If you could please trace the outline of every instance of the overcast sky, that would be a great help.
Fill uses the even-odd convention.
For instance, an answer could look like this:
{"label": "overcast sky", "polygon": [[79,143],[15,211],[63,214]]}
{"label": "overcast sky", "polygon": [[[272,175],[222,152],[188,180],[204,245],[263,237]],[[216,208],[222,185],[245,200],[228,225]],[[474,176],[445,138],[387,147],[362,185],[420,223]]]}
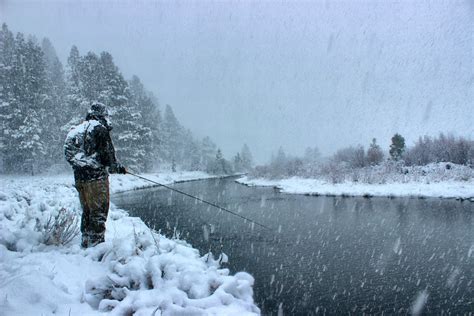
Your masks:
{"label": "overcast sky", "polygon": [[81,52],[109,50],[127,79],[136,74],[159,99],[163,110],[165,104],[170,104],[181,122],[198,136],[210,135],[229,158],[247,142],[259,162],[265,162],[281,144],[288,153],[301,154],[306,146],[317,146],[327,155],[340,147],[359,143],[367,146],[374,136],[384,146],[388,146],[390,137],[398,131],[412,144],[419,135],[447,132],[474,138],[474,111],[473,36],[474,6],[470,0],[448,1],[355,1],[266,2],[236,1],[221,2],[201,1],[169,1],[165,2],[115,1],[100,2],[88,1],[0,1],[0,20],[7,23],[12,30],[50,38],[64,62],[73,43]]}

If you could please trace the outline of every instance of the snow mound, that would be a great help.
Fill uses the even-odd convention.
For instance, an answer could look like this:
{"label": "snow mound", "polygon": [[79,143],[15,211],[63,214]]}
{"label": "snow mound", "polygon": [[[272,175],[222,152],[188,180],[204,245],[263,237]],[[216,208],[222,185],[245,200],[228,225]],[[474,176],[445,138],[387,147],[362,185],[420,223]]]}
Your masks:
{"label": "snow mound", "polygon": [[[100,311],[110,311],[118,315],[128,314],[141,315],[149,315],[158,310],[165,314],[239,315],[255,314],[260,311],[254,306],[252,288],[254,281],[253,277],[246,273],[238,273],[234,276],[229,276],[229,269],[219,269],[218,260],[214,260],[211,253],[200,258],[198,251],[182,241],[168,239],[152,231],[143,225],[135,225],[131,233],[123,237],[113,239],[112,243],[107,243],[90,250],[88,255],[104,263],[107,267],[105,273],[95,278],[86,281],[84,297],[86,302]],[[126,217],[120,220],[127,221],[131,218]]]}

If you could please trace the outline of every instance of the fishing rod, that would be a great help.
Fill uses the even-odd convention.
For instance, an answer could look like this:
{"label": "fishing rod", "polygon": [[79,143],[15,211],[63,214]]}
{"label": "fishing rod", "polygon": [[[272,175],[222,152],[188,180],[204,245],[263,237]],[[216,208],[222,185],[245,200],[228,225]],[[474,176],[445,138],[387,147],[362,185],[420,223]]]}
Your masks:
{"label": "fishing rod", "polygon": [[141,179],[145,180],[173,191],[199,201],[231,214],[245,220],[255,224],[263,228],[270,230],[272,230],[271,228],[266,226],[251,219],[234,212],[228,209],[218,205],[212,202],[207,201],[198,197],[192,195],[185,192],[171,187],[152,180],[136,174],[126,171],[127,174],[134,176]]}

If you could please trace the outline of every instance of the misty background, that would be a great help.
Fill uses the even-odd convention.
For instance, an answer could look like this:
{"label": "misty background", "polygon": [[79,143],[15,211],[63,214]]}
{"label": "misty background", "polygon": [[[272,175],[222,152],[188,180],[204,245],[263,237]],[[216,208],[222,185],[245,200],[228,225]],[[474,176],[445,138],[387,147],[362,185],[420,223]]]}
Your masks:
{"label": "misty background", "polygon": [[192,2],[184,1],[160,3],[113,1],[94,3],[87,1],[0,1],[0,19],[16,31],[50,38],[64,64],[72,45],[77,45],[83,54],[89,51],[109,51],[126,78],[136,74],[159,99],[162,108],[167,104],[172,105],[179,120],[199,137],[211,136],[229,158],[247,142],[257,163],[265,162],[281,145],[290,153],[301,154],[307,146],[318,146],[323,154],[331,154],[339,148],[355,143],[368,144],[374,136],[383,148],[387,149],[392,135],[397,132],[404,136],[408,144],[415,142],[420,135],[436,135],[440,132],[474,138],[473,90],[474,86],[473,61],[473,27],[474,7],[469,0],[458,1],[401,1],[386,3],[371,1],[264,2]]}

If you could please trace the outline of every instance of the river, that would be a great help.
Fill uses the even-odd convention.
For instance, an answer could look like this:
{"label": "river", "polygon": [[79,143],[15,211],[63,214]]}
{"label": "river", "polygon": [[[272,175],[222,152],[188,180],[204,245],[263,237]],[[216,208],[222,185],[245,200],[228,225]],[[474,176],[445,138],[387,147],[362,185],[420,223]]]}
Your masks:
{"label": "river", "polygon": [[437,199],[390,198],[316,197],[282,194],[271,188],[251,188],[235,183],[233,178],[196,181],[176,184],[176,188],[221,205],[274,229],[270,231],[202,203],[162,188],[155,188],[115,194],[112,199],[117,206],[127,210],[133,216],[139,216],[150,226],[169,236],[176,232],[204,254],[211,250],[216,256],[223,252],[229,256],[229,263],[224,265],[233,272],[246,271],[255,277],[255,299],[264,315],[276,315],[280,308],[286,315],[403,313],[420,312],[425,315],[446,313],[455,314],[466,314],[474,312],[474,203]]}

